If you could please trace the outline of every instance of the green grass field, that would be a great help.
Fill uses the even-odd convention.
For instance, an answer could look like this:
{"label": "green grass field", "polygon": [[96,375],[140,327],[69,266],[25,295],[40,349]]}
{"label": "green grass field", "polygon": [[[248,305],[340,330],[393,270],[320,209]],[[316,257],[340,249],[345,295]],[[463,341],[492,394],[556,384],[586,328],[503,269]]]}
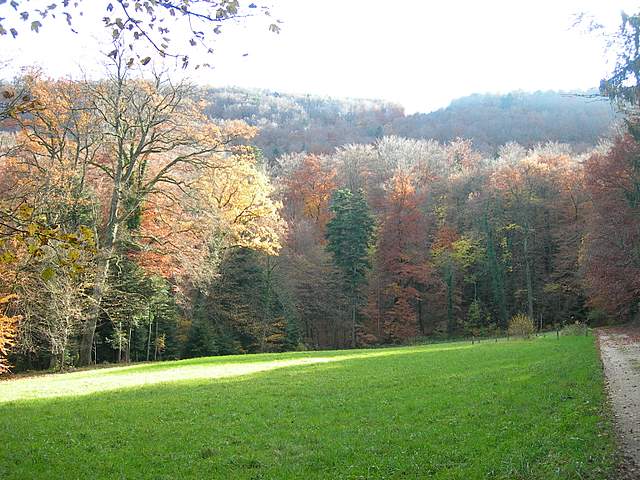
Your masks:
{"label": "green grass field", "polygon": [[608,479],[612,474],[615,454],[610,422],[606,413],[602,373],[592,337],[565,337],[469,345],[460,343],[390,349],[220,357],[132,366],[20,379],[0,383],[0,479],[6,479],[411,479]]}

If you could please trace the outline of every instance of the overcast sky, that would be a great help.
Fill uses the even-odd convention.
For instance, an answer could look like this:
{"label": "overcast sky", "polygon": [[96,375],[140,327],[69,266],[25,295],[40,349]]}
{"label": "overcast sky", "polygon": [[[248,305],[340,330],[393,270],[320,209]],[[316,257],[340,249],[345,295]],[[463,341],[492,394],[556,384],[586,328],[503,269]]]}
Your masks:
{"label": "overcast sky", "polygon": [[[502,93],[515,90],[584,89],[595,87],[611,66],[606,64],[600,40],[571,28],[573,15],[582,11],[593,13],[598,20],[611,26],[618,24],[621,10],[635,11],[638,2],[623,0],[539,0],[535,1],[505,0],[385,0],[272,0],[274,16],[284,21],[281,34],[275,35],[253,24],[228,28],[218,41],[214,70],[191,72],[192,79],[204,84],[268,88],[287,92],[384,99],[400,103],[409,112],[428,111],[445,106],[453,99],[476,92]],[[99,46],[105,31],[94,21],[91,34],[85,26],[78,36],[54,26],[44,28],[39,35],[25,33],[15,47],[5,39],[0,40],[0,60],[10,59],[13,65],[40,65],[51,76],[77,75],[80,69],[95,70],[100,60],[99,50],[108,51],[108,45]]]}

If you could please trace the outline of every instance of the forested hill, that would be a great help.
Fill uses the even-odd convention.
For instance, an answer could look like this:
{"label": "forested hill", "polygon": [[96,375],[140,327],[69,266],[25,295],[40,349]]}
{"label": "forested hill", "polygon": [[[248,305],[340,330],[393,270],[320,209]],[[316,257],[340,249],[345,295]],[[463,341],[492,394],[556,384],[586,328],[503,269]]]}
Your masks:
{"label": "forested hill", "polygon": [[269,159],[285,153],[305,151],[315,153],[330,153],[335,147],[350,143],[369,143],[385,135],[396,135],[412,138],[431,138],[444,142],[460,137],[471,139],[478,150],[493,155],[499,146],[511,141],[527,146],[549,141],[571,144],[578,151],[597,144],[599,138],[607,133],[615,115],[608,102],[558,92],[512,93],[505,95],[473,95],[453,101],[448,107],[431,113],[405,115],[402,106],[377,100],[336,99],[325,97],[286,94],[264,90],[251,90],[236,88],[212,88],[201,92],[208,105],[207,112],[212,118],[241,119],[262,128],[255,142]]}
{"label": "forested hill", "polygon": [[476,94],[455,100],[446,108],[427,114],[414,114],[397,120],[394,125],[395,134],[415,138],[433,138],[445,143],[458,137],[472,139],[477,149],[489,153],[507,142],[514,141],[526,147],[532,147],[541,142],[552,141],[570,144],[577,150],[584,150],[596,144],[601,136],[606,135],[614,119],[614,110],[606,99],[588,97],[589,92],[580,92],[575,94],[550,91],[540,92],[533,93],[515,92],[504,95],[482,95]]}
{"label": "forested hill", "polygon": [[249,90],[237,88],[219,88],[206,90],[202,95],[209,105],[206,111],[210,117],[225,119],[241,119],[252,125],[261,127],[260,134],[254,142],[268,158],[274,158],[282,154],[306,151],[312,153],[331,153],[336,147],[351,143],[371,143],[382,136],[394,133],[391,125],[404,118],[403,107],[391,103],[377,100],[351,99],[337,99],[307,95],[293,95],[264,90]]}

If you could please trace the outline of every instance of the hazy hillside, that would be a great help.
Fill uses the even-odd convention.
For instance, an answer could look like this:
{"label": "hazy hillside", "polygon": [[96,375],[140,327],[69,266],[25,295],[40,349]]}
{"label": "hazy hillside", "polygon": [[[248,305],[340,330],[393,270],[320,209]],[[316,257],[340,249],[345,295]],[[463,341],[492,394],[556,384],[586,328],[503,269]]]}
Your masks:
{"label": "hazy hillside", "polygon": [[535,93],[515,92],[505,95],[482,95],[476,94],[453,101],[448,107],[428,114],[417,114],[404,117],[395,122],[393,126],[395,133],[404,136],[416,138],[432,138],[442,141],[449,141],[458,137],[471,138],[478,149],[491,152],[495,147],[510,141],[515,141],[525,146],[532,146],[539,142],[554,141],[571,144],[578,150],[587,148],[597,142],[598,138],[606,134],[614,118],[614,112],[610,104],[604,99],[587,98],[581,94],[571,94],[548,91]]}
{"label": "hazy hillside", "polygon": [[338,99],[324,97],[291,95],[264,90],[249,90],[237,88],[217,88],[203,91],[202,95],[209,104],[207,111],[212,118],[243,119],[251,124],[261,126],[261,133],[255,142],[269,158],[288,152],[307,151],[316,153],[331,152],[335,147],[349,143],[368,143],[385,135],[396,135],[413,138],[432,138],[444,142],[460,137],[472,139],[477,148],[486,153],[492,153],[502,144],[513,140],[528,147],[548,140],[572,144],[578,151],[597,143],[599,137],[606,134],[615,115],[608,102],[558,92],[512,93],[505,95],[473,95],[453,101],[448,107],[431,113],[405,115],[402,106],[378,100]]}
{"label": "hazy hillside", "polygon": [[369,143],[386,134],[393,133],[390,126],[396,121],[403,119],[404,113],[401,106],[379,100],[347,99],[337,99],[307,95],[300,96],[264,90],[249,90],[238,88],[215,88],[201,93],[209,104],[207,112],[212,118],[233,119],[242,119],[252,125],[261,127],[261,132],[255,142],[263,151],[266,156],[272,158],[284,153],[304,151],[320,153],[333,151],[335,147],[350,143]]}

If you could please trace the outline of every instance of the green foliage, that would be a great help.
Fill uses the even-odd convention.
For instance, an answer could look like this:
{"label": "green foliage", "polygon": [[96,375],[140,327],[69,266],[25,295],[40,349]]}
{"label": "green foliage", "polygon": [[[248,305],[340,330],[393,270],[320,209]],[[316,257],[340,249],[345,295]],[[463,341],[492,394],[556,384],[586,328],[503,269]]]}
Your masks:
{"label": "green foliage", "polygon": [[284,334],[285,332],[284,338],[282,343],[282,347],[284,351],[304,350],[303,335],[299,323],[294,319],[290,319],[286,322]]}
{"label": "green foliage", "polygon": [[226,338],[221,333],[216,331],[210,323],[206,322],[204,318],[197,313],[199,305],[196,304],[195,317],[191,324],[188,332],[188,336],[181,355],[184,358],[203,357],[223,354],[224,351],[230,348],[224,348],[233,342]]}
{"label": "green foliage", "polygon": [[592,326],[598,326],[607,325],[609,318],[606,312],[602,310],[597,308],[592,308],[594,309],[589,310],[587,316],[587,323]]}
{"label": "green foliage", "polygon": [[372,246],[375,223],[362,190],[352,192],[348,189],[341,189],[334,193],[330,206],[333,216],[326,226],[327,251],[331,253],[335,264],[342,274],[345,282],[345,289],[350,300],[351,308],[351,346],[356,347],[356,327],[358,312],[361,301],[360,287],[366,283],[366,274],[370,267],[369,254]]}
{"label": "green foliage", "polygon": [[487,207],[482,217],[482,230],[485,236],[486,252],[485,261],[486,269],[489,275],[492,298],[498,323],[501,328],[507,327],[508,318],[506,294],[505,289],[505,267],[501,258],[495,226],[490,220],[489,212]]}
{"label": "green foliage", "polygon": [[[186,358],[247,353],[242,344],[237,338],[235,329],[241,328],[240,324],[236,325],[232,323],[228,325],[223,320],[229,317],[224,311],[220,312],[220,305],[211,302],[209,298],[198,293],[193,310],[193,318],[186,342],[183,348],[182,357]],[[252,345],[255,345],[255,340],[252,336],[248,335]],[[242,336],[246,338],[247,334]]]}
{"label": "green foliage", "polygon": [[588,332],[588,328],[585,323],[581,323],[576,321],[576,322],[564,326],[560,332],[562,335],[567,336],[586,335]]}
{"label": "green foliage", "polygon": [[483,315],[481,302],[478,300],[474,300],[469,306],[467,314],[466,325],[466,330],[474,335],[478,335],[480,329],[482,325]]}
{"label": "green foliage", "polygon": [[479,239],[467,236],[463,236],[452,244],[452,256],[455,262],[460,265],[465,273],[465,281],[469,283],[475,283],[477,280],[478,274],[472,270],[483,260],[486,255],[485,249]]}
{"label": "green foliage", "polygon": [[110,273],[109,283],[110,287],[103,300],[104,313],[98,339],[99,351],[103,358],[111,358],[115,361],[140,361],[157,358],[156,345],[162,346],[163,358],[178,358],[180,348],[177,338],[178,310],[174,295],[168,282],[161,277],[149,275],[130,259],[124,257],[113,263]]}
{"label": "green foliage", "polygon": [[221,275],[213,280],[206,290],[195,294],[193,314],[193,322],[184,351],[185,356],[219,355],[268,351],[281,351],[286,349],[288,323],[285,319],[283,307],[273,278],[274,260],[268,255],[245,248],[237,248],[230,252],[220,266]]}
{"label": "green foliage", "polygon": [[331,210],[333,217],[327,225],[327,249],[333,256],[335,263],[342,271],[352,293],[366,280],[366,273],[370,266],[368,255],[369,249],[373,242],[374,220],[369,210],[363,191],[352,192],[346,189],[336,191],[331,203]]}

